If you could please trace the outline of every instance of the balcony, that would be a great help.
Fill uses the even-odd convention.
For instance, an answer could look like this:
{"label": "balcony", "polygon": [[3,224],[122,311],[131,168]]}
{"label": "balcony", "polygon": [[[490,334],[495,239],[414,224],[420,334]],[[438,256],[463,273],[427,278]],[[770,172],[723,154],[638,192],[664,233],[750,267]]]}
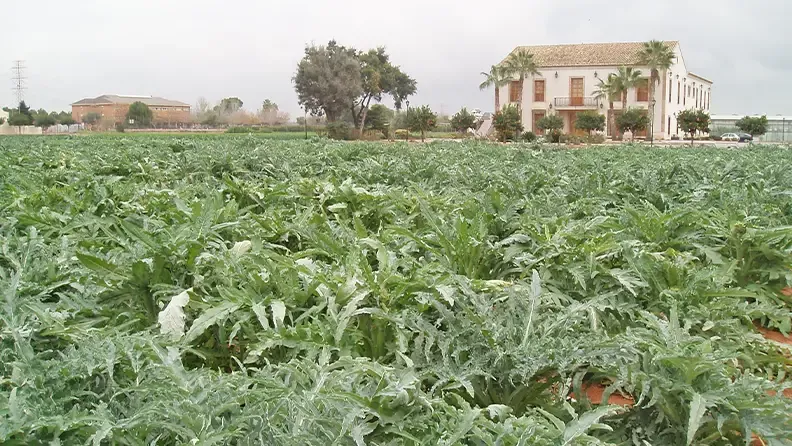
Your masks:
{"label": "balcony", "polygon": [[571,109],[597,108],[599,105],[598,100],[593,97],[554,97],[554,107],[558,109],[564,109],[562,108]]}

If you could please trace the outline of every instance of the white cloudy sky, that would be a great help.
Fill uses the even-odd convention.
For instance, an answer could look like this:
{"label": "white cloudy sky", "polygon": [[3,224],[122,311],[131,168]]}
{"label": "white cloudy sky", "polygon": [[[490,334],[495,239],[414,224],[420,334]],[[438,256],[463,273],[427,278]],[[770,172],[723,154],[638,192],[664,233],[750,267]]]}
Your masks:
{"label": "white cloudy sky", "polygon": [[0,104],[9,105],[13,102],[10,67],[15,59],[24,59],[28,67],[28,102],[36,108],[67,109],[73,101],[106,93],[159,95],[193,104],[201,95],[213,102],[227,96],[239,96],[250,110],[269,97],[294,116],[299,110],[291,79],[307,42],[325,43],[330,39],[361,49],[385,45],[394,61],[418,81],[418,94],[410,100],[414,104],[426,104],[449,113],[463,106],[491,109],[492,92],[479,92],[480,72],[499,61],[516,45],[615,41],[680,40],[690,70],[715,80],[712,106],[715,113],[792,114],[792,90],[786,80],[792,78],[792,28],[786,15],[790,0],[632,0],[626,3],[597,0],[512,0],[492,1],[408,0],[381,2],[366,0],[303,0],[299,1],[231,0],[84,0],[76,3],[57,0],[18,1],[4,0],[0,13]]}

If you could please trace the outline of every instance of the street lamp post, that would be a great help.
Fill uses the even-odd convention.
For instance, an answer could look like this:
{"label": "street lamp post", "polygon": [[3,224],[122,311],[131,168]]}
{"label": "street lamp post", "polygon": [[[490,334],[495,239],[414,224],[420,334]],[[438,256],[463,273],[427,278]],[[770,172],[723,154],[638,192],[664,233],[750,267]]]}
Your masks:
{"label": "street lamp post", "polygon": [[654,138],[654,127],[655,113],[656,99],[653,98],[651,102],[652,112],[652,120],[650,123],[651,130],[650,139],[650,146],[653,146]]}
{"label": "street lamp post", "polygon": [[304,107],[304,127],[305,137],[306,141],[308,139],[307,122],[307,107]]}

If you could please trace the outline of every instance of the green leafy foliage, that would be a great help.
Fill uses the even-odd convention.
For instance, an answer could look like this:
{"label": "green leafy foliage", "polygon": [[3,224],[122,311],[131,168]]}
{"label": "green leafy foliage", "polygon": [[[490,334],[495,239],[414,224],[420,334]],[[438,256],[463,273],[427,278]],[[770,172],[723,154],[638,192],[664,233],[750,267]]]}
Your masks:
{"label": "green leafy foliage", "polygon": [[460,132],[464,132],[476,125],[476,120],[475,116],[470,113],[464,106],[461,110],[452,116],[450,121],[451,127],[454,131]]}
{"label": "green leafy foliage", "polygon": [[709,133],[710,129],[710,115],[702,110],[694,109],[687,109],[678,113],[677,120],[679,127],[686,133],[690,135],[692,145],[697,132]]}
{"label": "green leafy foliage", "polygon": [[618,115],[616,119],[616,127],[622,133],[630,131],[632,135],[632,139],[634,140],[637,133],[646,129],[649,124],[649,118],[644,110],[633,108],[629,108]]}
{"label": "green leafy foliage", "polygon": [[575,126],[577,129],[586,131],[590,134],[595,131],[603,131],[605,127],[606,116],[594,111],[585,111],[577,114],[575,122]]}
{"label": "green leafy foliage", "polygon": [[508,140],[512,140],[522,133],[523,129],[520,113],[517,107],[512,105],[508,105],[495,114],[492,124],[496,131],[500,141],[504,142]]}
{"label": "green leafy foliage", "polygon": [[735,124],[737,128],[755,137],[764,135],[767,131],[768,123],[767,117],[764,115],[760,117],[754,117],[746,116],[737,121]]}
{"label": "green leafy foliage", "polygon": [[149,127],[153,120],[153,112],[144,102],[136,101],[131,104],[126,115],[126,122],[135,127],[142,128]]}
{"label": "green leafy foliage", "polygon": [[409,130],[415,132],[420,132],[422,140],[425,140],[425,133],[435,128],[437,124],[437,115],[427,106],[410,108],[406,114],[406,122]]}
{"label": "green leafy foliage", "polygon": [[553,142],[560,142],[561,131],[564,127],[564,122],[562,117],[556,114],[548,114],[539,119],[536,124],[538,128],[546,132]]}
{"label": "green leafy foliage", "polygon": [[[760,337],[754,324],[790,332],[790,298],[779,292],[792,284],[791,151],[758,145],[751,150],[609,147],[565,151],[467,141],[412,145],[330,141],[270,141],[258,135],[146,136],[124,134],[80,137],[5,137],[0,155],[0,427],[0,444],[504,445],[743,445],[756,433],[768,444],[788,445],[792,422],[792,400],[780,395],[789,385],[789,348]],[[582,387],[593,382],[634,399],[632,407],[613,407],[589,400]]]}
{"label": "green leafy foliage", "polygon": [[366,128],[369,129],[385,132],[389,129],[389,125],[394,116],[394,111],[381,104],[374,104],[368,112],[366,116]]}
{"label": "green leafy foliage", "polygon": [[94,112],[89,112],[91,113],[87,113],[82,119],[82,122],[89,125],[94,125],[100,122],[102,118],[102,115],[98,113]]}

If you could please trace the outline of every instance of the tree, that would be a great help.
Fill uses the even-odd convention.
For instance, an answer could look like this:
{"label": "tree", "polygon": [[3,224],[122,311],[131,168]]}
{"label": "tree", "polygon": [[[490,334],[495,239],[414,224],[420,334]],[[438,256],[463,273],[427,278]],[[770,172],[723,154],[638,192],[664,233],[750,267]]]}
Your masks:
{"label": "tree", "polygon": [[214,108],[217,113],[224,115],[231,115],[240,110],[243,105],[243,101],[236,97],[223,98],[218,105]]}
{"label": "tree", "polygon": [[519,111],[515,106],[511,104],[496,112],[492,124],[496,131],[500,140],[503,142],[514,139],[522,133],[523,127]]}
{"label": "tree", "polygon": [[41,128],[46,129],[49,127],[53,126],[57,123],[55,118],[51,115],[46,113],[39,113],[36,117],[34,121],[34,125]]}
{"label": "tree", "polygon": [[641,71],[630,67],[625,67],[623,66],[618,68],[618,72],[613,79],[614,91],[618,93],[622,100],[622,111],[627,110],[627,95],[629,90],[638,86],[643,82]]}
{"label": "tree", "polygon": [[365,127],[366,129],[382,131],[383,132],[387,132],[390,122],[394,115],[394,111],[381,104],[375,104],[370,109],[366,117]]}
{"label": "tree", "polygon": [[6,121],[6,118],[2,117],[1,119],[0,117],[0,126],[4,125]]}
{"label": "tree", "polygon": [[150,126],[153,119],[153,113],[147,105],[140,101],[136,101],[131,104],[126,115],[126,121],[136,127],[141,128]]}
{"label": "tree", "polygon": [[464,132],[468,129],[474,127],[476,120],[475,116],[468,112],[466,108],[462,108],[459,112],[452,116],[450,123],[453,129],[458,132]]}
{"label": "tree", "polygon": [[67,112],[62,112],[58,114],[58,116],[57,120],[59,124],[64,125],[70,126],[75,124],[76,122],[73,118],[71,114]]}
{"label": "tree", "polygon": [[619,93],[617,90],[617,86],[616,75],[610,73],[606,80],[600,79],[598,84],[593,93],[594,98],[599,101],[604,100],[608,101],[609,106],[607,121],[611,136],[613,134],[614,118],[615,114],[614,109],[614,101],[619,98]]}
{"label": "tree", "polygon": [[356,98],[360,97],[363,93],[360,64],[355,50],[338,45],[335,41],[330,41],[327,46],[306,46],[305,55],[299,63],[293,80],[298,97],[299,104],[307,109],[311,114],[319,116],[325,115],[330,123],[340,118],[343,112],[349,108]]}
{"label": "tree", "polygon": [[425,141],[425,133],[435,128],[437,121],[437,115],[427,106],[418,107],[409,109],[406,114],[407,116],[407,125],[410,130],[416,132],[420,132],[422,141]]}
{"label": "tree", "polygon": [[24,100],[19,103],[19,104],[16,112],[20,114],[25,115],[31,118],[32,121],[32,115],[30,111],[30,107],[26,105],[25,101]]}
{"label": "tree", "polygon": [[649,118],[641,109],[631,108],[622,112],[616,119],[616,125],[620,132],[623,133],[627,131],[631,132],[633,142],[637,132],[644,130],[649,126]]}
{"label": "tree", "polygon": [[91,126],[92,126],[101,121],[102,116],[98,113],[94,112],[91,112],[82,117],[82,122]]}
{"label": "tree", "polygon": [[688,109],[682,111],[677,114],[677,122],[680,128],[685,132],[689,133],[691,138],[691,144],[695,143],[694,142],[696,132],[708,133],[710,124],[710,115],[702,110],[692,109]]}
{"label": "tree", "polygon": [[200,122],[203,125],[210,127],[215,127],[220,124],[220,118],[217,112],[210,110],[204,114]]}
{"label": "tree", "polygon": [[509,76],[517,75],[519,80],[520,115],[522,115],[522,94],[524,90],[524,79],[528,76],[540,75],[536,62],[534,61],[533,54],[525,50],[519,50],[508,57],[505,64],[505,73]]}
{"label": "tree", "polygon": [[[672,49],[662,41],[652,40],[644,43],[642,49],[638,55],[640,64],[648,67],[650,71],[649,96],[650,102],[655,99],[655,88],[660,82],[660,72],[669,70],[675,61],[676,57]],[[654,111],[650,106],[650,122],[654,122]]]}
{"label": "tree", "polygon": [[489,73],[485,72],[480,72],[486,79],[478,86],[482,91],[491,87],[495,88],[495,110],[496,114],[500,109],[500,97],[499,99],[500,88],[508,84],[509,80],[503,71],[503,69],[493,64]]}
{"label": "tree", "polygon": [[11,126],[27,126],[32,124],[33,122],[32,118],[28,114],[24,114],[19,112],[17,112],[9,117],[8,124]]}
{"label": "tree", "polygon": [[560,142],[560,136],[561,130],[564,126],[563,118],[561,116],[554,114],[548,114],[538,120],[536,124],[538,128],[544,131],[550,135],[552,139]]}
{"label": "tree", "polygon": [[742,131],[756,137],[766,134],[768,125],[768,121],[766,116],[756,117],[745,116],[736,122],[736,127]]}
{"label": "tree", "polygon": [[575,125],[576,129],[587,131],[590,136],[593,131],[603,131],[605,127],[605,116],[593,110],[589,110],[577,114]]}
{"label": "tree", "polygon": [[264,124],[270,125],[279,123],[278,115],[279,109],[278,105],[272,101],[267,99],[262,103],[262,107],[258,113],[259,119]]}
{"label": "tree", "polygon": [[388,94],[393,98],[395,106],[398,110],[405,99],[416,92],[416,82],[411,78],[401,71],[399,67],[391,64],[389,56],[385,51],[385,47],[379,47],[357,55],[360,65],[362,88],[363,94],[353,100],[351,108],[355,128],[361,128],[365,122],[371,101],[380,102],[384,95]]}

